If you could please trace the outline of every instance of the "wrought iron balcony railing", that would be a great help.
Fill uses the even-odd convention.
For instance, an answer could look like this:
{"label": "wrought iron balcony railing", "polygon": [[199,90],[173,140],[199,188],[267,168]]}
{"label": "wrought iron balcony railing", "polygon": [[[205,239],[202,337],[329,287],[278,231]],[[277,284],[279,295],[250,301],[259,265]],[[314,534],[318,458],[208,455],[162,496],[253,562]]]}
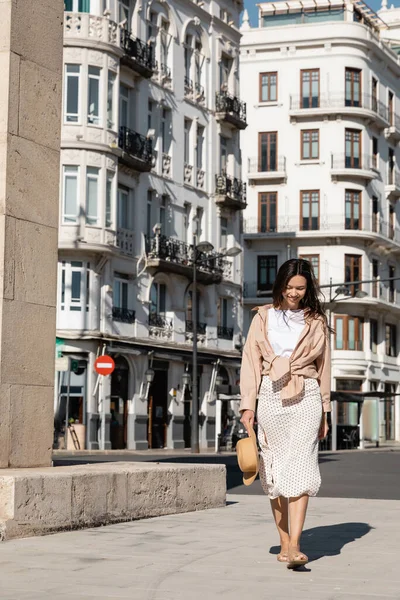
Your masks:
{"label": "wrought iron balcony railing", "polygon": [[[146,240],[148,260],[155,259],[165,260],[168,263],[178,265],[182,267],[193,268],[193,263],[194,257],[193,246],[175,238],[169,237],[162,235],[156,235]],[[197,269],[199,273],[206,273],[228,279],[232,276],[231,269],[232,263],[213,250],[211,253],[198,252],[196,256],[198,263]]]}
{"label": "wrought iron balcony railing", "polygon": [[229,177],[224,172],[216,176],[216,195],[225,195],[229,196],[238,202],[245,203],[246,201],[246,184],[240,180],[234,177]]}
{"label": "wrought iron balcony railing", "polygon": [[143,68],[149,71],[149,77],[151,72],[155,70],[156,66],[154,55],[154,46],[151,44],[147,44],[139,39],[132,36],[131,32],[125,29],[121,29],[121,45],[127,56],[135,61]]}
{"label": "wrought iron balcony railing", "polygon": [[[201,335],[205,335],[206,333],[206,325],[205,323],[197,322],[197,333]],[[186,332],[189,333],[193,333],[193,321],[191,320],[186,320]]]}
{"label": "wrought iron balcony railing", "polygon": [[152,167],[153,155],[152,140],[122,125],[119,130],[119,147],[134,158],[144,162],[149,169]]}
{"label": "wrought iron balcony railing", "polygon": [[163,79],[171,79],[171,68],[166,64],[165,63],[161,63],[160,68],[161,75]]}
{"label": "wrought iron balcony railing", "polygon": [[331,169],[358,169],[366,171],[370,171],[375,169],[375,162],[372,156],[364,154],[358,156],[354,155],[353,156],[344,154],[345,153],[331,154]]}
{"label": "wrought iron balcony railing", "polygon": [[171,329],[172,327],[172,320],[165,317],[164,315],[155,313],[151,313],[148,320],[149,326],[154,327],[156,327],[162,329]]}
{"label": "wrought iron balcony railing", "polygon": [[216,92],[216,113],[222,113],[226,116],[231,115],[238,121],[240,121],[246,124],[246,118],[247,114],[246,107],[246,103],[240,101],[240,99],[235,96],[231,95],[226,92]]}
{"label": "wrought iron balcony railing", "polygon": [[193,93],[193,91],[194,87],[193,82],[189,77],[185,75],[184,78],[184,80],[185,94],[189,94]]}
{"label": "wrought iron balcony railing", "polygon": [[114,321],[117,321],[125,323],[131,324],[135,322],[135,311],[133,310],[128,309],[114,306],[112,309],[112,316]]}
{"label": "wrought iron balcony railing", "polygon": [[221,326],[218,326],[217,330],[217,334],[219,339],[232,340],[233,338],[233,328]]}

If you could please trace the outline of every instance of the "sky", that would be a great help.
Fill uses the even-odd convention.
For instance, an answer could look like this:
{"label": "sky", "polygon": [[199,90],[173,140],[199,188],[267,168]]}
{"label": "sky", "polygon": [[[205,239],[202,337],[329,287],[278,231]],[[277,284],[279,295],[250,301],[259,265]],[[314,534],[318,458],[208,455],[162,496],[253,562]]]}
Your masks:
{"label": "sky", "polygon": [[[247,10],[249,14],[250,20],[252,26],[257,26],[258,14],[258,10],[256,4],[260,3],[263,0],[244,0],[244,5]],[[376,12],[380,9],[381,5],[381,0],[364,0],[369,7]],[[388,0],[388,6],[392,6],[393,0]],[[395,1],[395,6],[397,3]]]}

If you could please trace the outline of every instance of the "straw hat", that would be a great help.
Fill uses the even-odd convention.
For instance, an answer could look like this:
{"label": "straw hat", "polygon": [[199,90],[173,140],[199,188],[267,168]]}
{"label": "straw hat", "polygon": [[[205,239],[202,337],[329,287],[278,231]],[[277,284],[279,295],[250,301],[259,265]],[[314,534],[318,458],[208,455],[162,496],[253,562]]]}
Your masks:
{"label": "straw hat", "polygon": [[252,484],[256,478],[259,471],[259,456],[256,437],[253,427],[249,427],[248,432],[249,437],[239,440],[236,445],[236,449],[239,467],[243,473],[243,483],[248,486]]}

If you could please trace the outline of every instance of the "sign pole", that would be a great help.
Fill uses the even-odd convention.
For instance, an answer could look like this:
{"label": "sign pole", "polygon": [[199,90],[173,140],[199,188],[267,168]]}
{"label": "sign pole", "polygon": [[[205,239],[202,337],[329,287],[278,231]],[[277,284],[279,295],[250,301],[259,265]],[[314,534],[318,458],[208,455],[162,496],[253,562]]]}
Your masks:
{"label": "sign pole", "polygon": [[106,415],[105,404],[105,400],[103,392],[104,376],[111,375],[115,368],[115,363],[112,357],[105,355],[105,346],[104,344],[102,354],[95,360],[94,368],[98,376],[93,393],[94,396],[99,387],[99,397],[102,403],[101,408],[101,423],[100,427],[101,449],[105,450],[106,422],[105,421]]}
{"label": "sign pole", "polygon": [[67,450],[68,432],[69,409],[70,394],[71,372],[71,360],[69,356],[68,359],[68,366],[67,385],[66,406],[65,425],[65,429],[64,442],[65,450]]}

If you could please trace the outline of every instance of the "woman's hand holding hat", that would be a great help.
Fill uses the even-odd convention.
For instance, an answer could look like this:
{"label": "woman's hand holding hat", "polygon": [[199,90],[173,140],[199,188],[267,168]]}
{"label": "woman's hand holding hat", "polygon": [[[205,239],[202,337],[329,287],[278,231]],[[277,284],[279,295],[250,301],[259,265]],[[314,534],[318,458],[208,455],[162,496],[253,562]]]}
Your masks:
{"label": "woman's hand holding hat", "polygon": [[240,422],[244,425],[249,434],[249,428],[254,428],[254,422],[255,416],[254,411],[248,409],[243,411],[242,414]]}

